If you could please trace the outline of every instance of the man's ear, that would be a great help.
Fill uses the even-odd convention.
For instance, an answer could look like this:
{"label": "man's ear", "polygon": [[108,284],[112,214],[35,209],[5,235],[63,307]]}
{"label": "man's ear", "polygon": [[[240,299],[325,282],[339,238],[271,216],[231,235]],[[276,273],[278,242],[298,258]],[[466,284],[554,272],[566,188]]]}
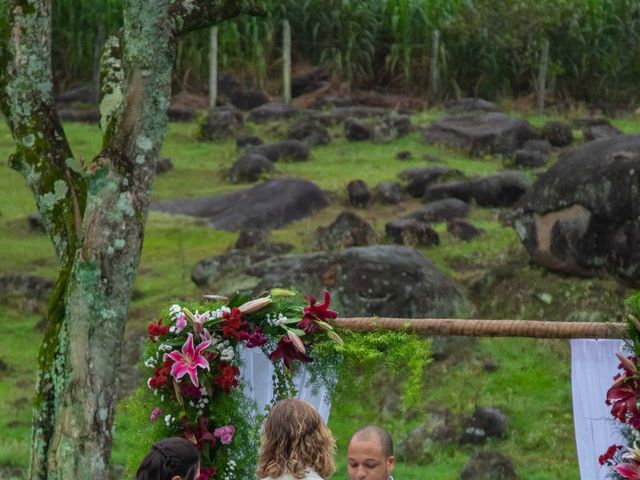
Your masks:
{"label": "man's ear", "polygon": [[396,460],[394,456],[390,456],[387,460],[387,468],[390,473],[393,469],[395,465]]}

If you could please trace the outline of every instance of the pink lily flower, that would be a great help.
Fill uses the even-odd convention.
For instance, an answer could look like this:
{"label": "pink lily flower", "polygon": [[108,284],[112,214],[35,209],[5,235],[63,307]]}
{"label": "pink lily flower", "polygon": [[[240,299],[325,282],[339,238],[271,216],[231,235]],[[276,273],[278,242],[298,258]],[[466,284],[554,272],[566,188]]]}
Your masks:
{"label": "pink lily flower", "polygon": [[621,463],[614,467],[615,471],[626,479],[633,480],[640,480],[640,465],[633,463]]}
{"label": "pink lily flower", "polygon": [[182,353],[174,351],[164,356],[174,361],[170,374],[177,380],[181,378],[186,374],[190,377],[192,384],[197,387],[199,386],[197,371],[198,367],[209,370],[209,363],[206,358],[202,355],[203,350],[210,346],[211,340],[201,342],[194,350],[193,341],[193,334],[189,333],[186,341],[182,348]]}
{"label": "pink lily flower", "polygon": [[176,320],[176,333],[178,333],[182,331],[187,325],[185,314],[181,312],[177,317]]}

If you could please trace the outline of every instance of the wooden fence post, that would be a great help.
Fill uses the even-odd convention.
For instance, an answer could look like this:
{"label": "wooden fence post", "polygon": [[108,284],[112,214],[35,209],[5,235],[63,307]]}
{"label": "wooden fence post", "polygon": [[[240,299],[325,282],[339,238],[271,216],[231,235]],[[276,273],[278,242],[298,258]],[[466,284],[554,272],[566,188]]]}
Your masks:
{"label": "wooden fence post", "polygon": [[430,63],[430,78],[428,90],[428,100],[430,104],[436,100],[438,94],[439,72],[438,57],[440,38],[440,32],[437,28],[432,35],[432,43]]}
{"label": "wooden fence post", "polygon": [[283,101],[288,104],[291,100],[291,30],[289,21],[286,18],[283,22]]}
{"label": "wooden fence post", "polygon": [[537,106],[539,114],[544,114],[544,107],[546,91],[546,79],[548,70],[549,54],[549,43],[548,39],[544,39],[542,49],[541,59],[538,76],[538,91]]}
{"label": "wooden fence post", "polygon": [[214,26],[210,28],[210,57],[209,80],[209,108],[215,108],[217,103],[218,87],[217,83],[218,73],[218,26]]}

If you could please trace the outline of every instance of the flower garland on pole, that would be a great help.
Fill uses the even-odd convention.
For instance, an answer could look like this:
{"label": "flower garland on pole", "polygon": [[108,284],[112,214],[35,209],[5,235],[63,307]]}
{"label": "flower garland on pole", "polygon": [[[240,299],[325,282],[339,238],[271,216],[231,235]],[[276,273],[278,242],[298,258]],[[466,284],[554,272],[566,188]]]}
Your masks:
{"label": "flower garland on pole", "polygon": [[[324,391],[326,400],[332,400],[339,376],[350,391],[368,392],[373,378],[386,371],[403,399],[399,407],[405,411],[418,408],[422,400],[424,368],[431,360],[429,342],[408,331],[337,332],[330,323],[338,314],[330,308],[331,296],[325,291],[322,302],[293,290],[273,289],[257,296],[246,293],[238,293],[229,298],[206,294],[204,303],[180,301],[166,307],[160,318],[150,324],[141,366],[145,376],[139,388],[121,404],[116,433],[126,430],[128,469],[132,473],[153,441],[172,436],[185,436],[201,451],[201,475],[197,480],[225,480],[254,478],[259,448],[259,428],[265,412],[259,411],[255,401],[245,395],[241,373],[243,349],[260,349],[273,367],[273,402],[297,395],[293,375],[301,374],[310,393]],[[399,377],[393,372],[404,372]]]}
{"label": "flower garland on pole", "polygon": [[612,416],[620,425],[621,431],[628,444],[624,445],[611,445],[599,458],[599,464],[609,466],[610,472],[609,477],[616,480],[640,480],[640,333],[640,294],[636,294],[626,301],[628,312],[627,330],[629,334],[630,341],[625,347],[625,352],[616,354],[621,363],[617,366],[620,371],[614,378],[614,382],[607,393],[606,404],[611,407]]}
{"label": "flower garland on pole", "polygon": [[[276,389],[273,401],[292,394],[292,372],[298,364],[312,362],[314,346],[320,342],[328,340],[339,348],[344,342],[327,321],[337,317],[337,312],[330,310],[330,295],[325,291],[323,303],[318,303],[314,297],[304,297],[293,290],[273,289],[255,298],[240,293],[229,299],[215,297],[213,302],[197,305],[172,304],[162,317],[148,326],[148,344],[143,365],[148,369],[147,387],[153,398],[147,399],[149,422],[157,424],[162,436],[181,435],[192,441],[201,453],[201,473],[198,480],[242,478],[254,472],[238,472],[238,459],[253,455],[248,451],[255,448],[255,438],[246,438],[236,441],[236,436],[241,430],[246,436],[258,414],[243,396],[240,387],[240,365],[238,347],[262,348],[274,365]],[[332,367],[326,363],[326,371]]]}

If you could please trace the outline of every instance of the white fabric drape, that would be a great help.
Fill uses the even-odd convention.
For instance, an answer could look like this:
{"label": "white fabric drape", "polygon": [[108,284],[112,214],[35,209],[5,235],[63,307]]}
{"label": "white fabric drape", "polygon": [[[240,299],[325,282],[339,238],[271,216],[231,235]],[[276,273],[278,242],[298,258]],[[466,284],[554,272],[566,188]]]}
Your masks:
{"label": "white fabric drape", "polygon": [[610,409],[605,403],[607,391],[611,385],[619,363],[615,353],[620,351],[621,340],[602,340],[578,339],[571,341],[571,349],[572,363],[571,374],[575,433],[581,480],[604,480],[608,472],[608,468],[599,466],[598,457],[603,454],[610,445],[615,444],[625,445],[626,443],[610,413]]}
{"label": "white fabric drape", "polygon": [[[266,406],[270,404],[273,397],[273,386],[272,382],[273,366],[271,362],[259,347],[250,349],[242,347],[239,352],[243,365],[241,369],[241,375],[245,396],[255,401],[258,407],[258,412],[263,413]],[[307,401],[315,407],[326,424],[328,421],[331,405],[326,396],[327,390],[321,386],[314,394],[309,384],[307,373],[301,370],[294,378],[294,384],[298,393],[297,398]]]}

